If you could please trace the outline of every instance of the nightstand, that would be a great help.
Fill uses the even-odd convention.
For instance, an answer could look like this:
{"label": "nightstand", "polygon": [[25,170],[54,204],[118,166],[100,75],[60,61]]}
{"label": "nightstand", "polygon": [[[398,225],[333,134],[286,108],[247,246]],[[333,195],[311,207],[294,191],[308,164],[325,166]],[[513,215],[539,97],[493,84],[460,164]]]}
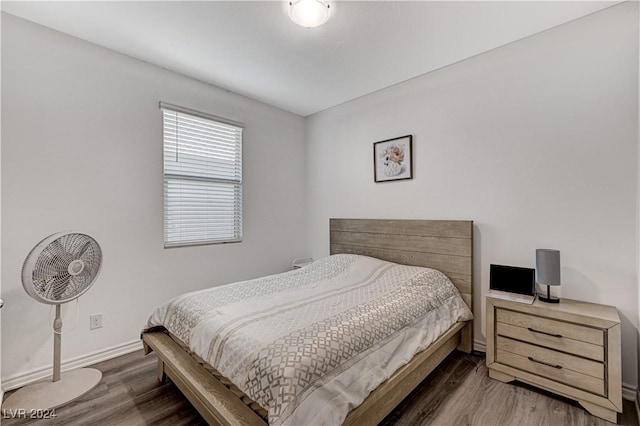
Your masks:
{"label": "nightstand", "polygon": [[306,257],[308,258],[297,258],[293,260],[292,264],[292,268],[293,270],[302,268],[303,267],[307,266],[313,262],[312,258]]}
{"label": "nightstand", "polygon": [[518,380],[578,401],[589,413],[612,422],[617,422],[617,412],[622,412],[621,349],[621,329],[619,316],[615,307],[563,299],[557,304],[544,303],[537,300],[532,305],[486,297],[486,361],[490,377],[505,382]]}

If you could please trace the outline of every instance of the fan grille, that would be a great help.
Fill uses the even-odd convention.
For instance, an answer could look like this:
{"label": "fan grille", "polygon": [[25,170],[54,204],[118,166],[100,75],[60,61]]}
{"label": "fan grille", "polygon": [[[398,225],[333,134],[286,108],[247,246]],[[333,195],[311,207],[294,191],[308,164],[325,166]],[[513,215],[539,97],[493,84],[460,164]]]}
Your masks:
{"label": "fan grille", "polygon": [[63,303],[78,297],[91,286],[99,271],[102,254],[99,244],[91,237],[85,234],[74,233],[60,235],[43,248],[37,247],[28,256],[25,266],[31,256],[38,256],[31,271],[32,289],[36,296],[49,303]]}

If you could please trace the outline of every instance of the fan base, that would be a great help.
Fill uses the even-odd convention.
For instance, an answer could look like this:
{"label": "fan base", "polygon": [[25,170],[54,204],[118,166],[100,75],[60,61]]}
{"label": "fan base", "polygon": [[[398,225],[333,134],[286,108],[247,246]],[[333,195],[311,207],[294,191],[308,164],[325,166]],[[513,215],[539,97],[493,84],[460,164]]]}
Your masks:
{"label": "fan base", "polygon": [[101,380],[102,374],[99,370],[88,368],[79,368],[67,372],[63,372],[59,381],[54,382],[50,379],[25,386],[15,392],[6,399],[2,405],[2,410],[17,410],[21,409],[28,410],[50,410],[66,404],[82,396],[94,388]]}

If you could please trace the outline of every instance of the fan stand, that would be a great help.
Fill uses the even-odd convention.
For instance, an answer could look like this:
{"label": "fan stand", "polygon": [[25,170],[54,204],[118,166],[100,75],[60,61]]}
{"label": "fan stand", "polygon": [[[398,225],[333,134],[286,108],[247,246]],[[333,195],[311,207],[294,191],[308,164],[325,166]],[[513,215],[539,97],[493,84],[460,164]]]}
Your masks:
{"label": "fan stand", "polygon": [[56,317],[54,323],[54,354],[53,377],[21,388],[8,397],[2,405],[2,410],[16,410],[21,409],[28,410],[50,410],[66,404],[84,395],[94,388],[101,380],[102,374],[99,370],[90,368],[78,368],[61,374],[61,336],[62,324],[60,303],[56,307]]}

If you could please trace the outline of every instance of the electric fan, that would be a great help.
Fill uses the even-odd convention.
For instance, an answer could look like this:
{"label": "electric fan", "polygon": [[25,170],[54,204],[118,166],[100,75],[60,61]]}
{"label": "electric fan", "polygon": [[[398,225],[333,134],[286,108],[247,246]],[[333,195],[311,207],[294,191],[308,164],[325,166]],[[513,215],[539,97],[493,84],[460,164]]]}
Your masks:
{"label": "electric fan", "polygon": [[80,233],[65,232],[51,235],[43,240],[28,254],[22,269],[22,283],[26,292],[38,302],[55,305],[53,375],[52,379],[25,386],[11,395],[2,406],[3,410],[20,409],[48,410],[61,406],[85,394],[98,384],[103,374],[99,370],[87,368],[75,369],[61,374],[61,304],[77,299],[91,287],[100,272],[102,256],[102,252],[98,243],[90,236]]}

